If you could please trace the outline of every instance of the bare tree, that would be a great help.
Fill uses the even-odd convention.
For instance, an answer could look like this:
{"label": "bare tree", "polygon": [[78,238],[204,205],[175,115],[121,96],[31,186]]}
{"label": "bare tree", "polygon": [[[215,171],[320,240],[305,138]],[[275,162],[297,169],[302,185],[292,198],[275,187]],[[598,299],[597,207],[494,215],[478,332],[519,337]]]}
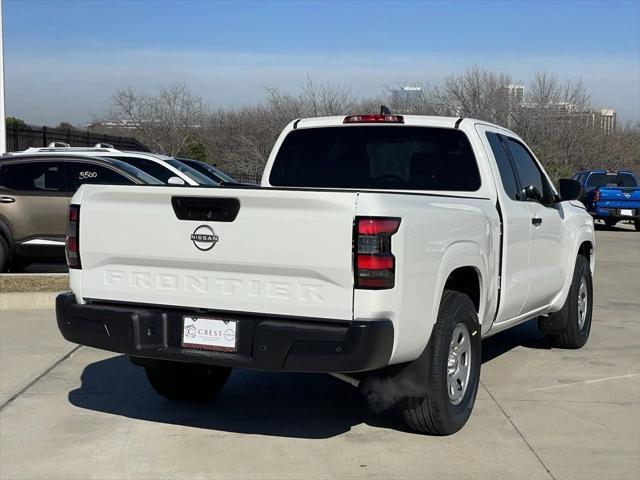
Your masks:
{"label": "bare tree", "polygon": [[529,88],[530,92],[527,97],[527,101],[539,107],[547,107],[557,105],[566,105],[574,109],[584,109],[589,107],[590,97],[581,79],[574,81],[568,80],[563,84],[559,81],[557,77],[545,71],[540,71],[535,73]]}
{"label": "bare tree", "polygon": [[509,97],[507,89],[512,83],[512,77],[505,73],[498,73],[482,69],[478,67],[473,67],[460,74],[451,76],[446,79],[443,85],[434,89],[433,93],[435,105],[440,105],[443,114],[455,116],[470,117],[499,123],[506,124],[510,109]]}
{"label": "bare tree", "polygon": [[150,95],[127,88],[118,91],[113,95],[111,108],[107,117],[108,121],[115,125],[121,125],[133,130],[136,137],[155,151],[174,156],[185,150],[190,139],[199,135],[208,113],[206,105],[200,97],[192,93],[189,87],[183,84],[176,83],[166,87],[162,87],[157,95]]}
{"label": "bare tree", "polygon": [[[497,123],[508,127],[523,138],[543,163],[553,179],[570,176],[580,169],[601,168],[640,168],[640,124],[621,125],[612,132],[603,130],[597,123],[598,113],[591,104],[589,93],[581,81],[562,81],[548,72],[536,72],[527,88],[524,102],[511,93],[512,78],[509,74],[490,71],[475,67],[449,77],[444,82],[432,86],[411,82],[422,89],[408,101],[393,108],[397,113],[472,117]],[[193,94],[186,85],[176,84],[163,88],[156,96],[124,89],[114,95],[111,109],[107,117],[113,125],[123,124],[122,134],[130,135],[132,126],[138,139],[155,151],[175,155],[186,151],[185,147],[196,142],[204,147],[208,161],[232,173],[260,174],[282,127],[296,118],[378,112],[381,104],[391,104],[392,94],[389,88],[378,98],[359,98],[346,86],[314,82],[308,77],[297,95],[268,88],[263,103],[232,109],[208,110],[201,98]]]}

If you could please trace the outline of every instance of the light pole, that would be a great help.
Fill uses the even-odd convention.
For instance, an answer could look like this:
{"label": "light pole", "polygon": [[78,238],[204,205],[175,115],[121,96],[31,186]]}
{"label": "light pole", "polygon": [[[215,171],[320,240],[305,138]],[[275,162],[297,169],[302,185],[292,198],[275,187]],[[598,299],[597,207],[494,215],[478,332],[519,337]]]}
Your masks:
{"label": "light pole", "polygon": [[0,155],[6,153],[6,128],[5,105],[5,96],[4,73],[4,54],[3,37],[2,0],[0,0]]}

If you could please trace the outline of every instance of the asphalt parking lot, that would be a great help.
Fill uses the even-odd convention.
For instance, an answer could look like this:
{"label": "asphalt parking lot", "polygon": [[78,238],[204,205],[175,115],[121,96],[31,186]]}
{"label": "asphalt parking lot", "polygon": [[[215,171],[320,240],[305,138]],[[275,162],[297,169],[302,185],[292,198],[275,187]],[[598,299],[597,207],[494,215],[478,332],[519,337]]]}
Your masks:
{"label": "asphalt parking lot", "polygon": [[481,386],[471,422],[459,433],[449,437],[430,437],[407,432],[399,419],[390,414],[381,416],[369,413],[364,400],[352,386],[326,375],[272,374],[237,370],[217,400],[205,405],[175,404],[152,393],[140,368],[130,365],[125,357],[67,343],[58,334],[53,310],[0,310],[0,479],[149,478],[384,478],[635,479],[640,478],[640,234],[626,226],[597,232],[596,294],[591,339],[584,349],[573,351],[551,349],[532,321],[484,341]]}

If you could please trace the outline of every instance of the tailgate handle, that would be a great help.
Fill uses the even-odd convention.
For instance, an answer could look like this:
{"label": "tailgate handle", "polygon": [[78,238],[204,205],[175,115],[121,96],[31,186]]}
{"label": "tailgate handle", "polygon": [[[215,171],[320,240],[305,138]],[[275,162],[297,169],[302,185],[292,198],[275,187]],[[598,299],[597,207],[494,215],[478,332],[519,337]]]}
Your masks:
{"label": "tailgate handle", "polygon": [[213,221],[224,222],[233,222],[238,214],[240,207],[240,201],[236,198],[218,198],[196,197],[188,197],[174,196],[171,200],[172,206],[177,218],[181,220]]}

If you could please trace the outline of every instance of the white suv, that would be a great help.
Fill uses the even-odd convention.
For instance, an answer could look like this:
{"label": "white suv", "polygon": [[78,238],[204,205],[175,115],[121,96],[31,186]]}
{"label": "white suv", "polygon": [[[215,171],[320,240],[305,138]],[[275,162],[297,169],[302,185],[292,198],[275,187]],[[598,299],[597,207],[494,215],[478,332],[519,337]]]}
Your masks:
{"label": "white suv", "polygon": [[125,162],[151,175],[164,183],[178,185],[199,186],[219,186],[219,184],[200,172],[172,157],[164,155],[145,152],[131,151],[122,151],[114,148],[110,145],[97,144],[93,147],[72,147],[65,144],[55,143],[45,147],[32,147],[22,152],[16,152],[11,155],[42,153],[57,155],[77,155],[115,158]]}

